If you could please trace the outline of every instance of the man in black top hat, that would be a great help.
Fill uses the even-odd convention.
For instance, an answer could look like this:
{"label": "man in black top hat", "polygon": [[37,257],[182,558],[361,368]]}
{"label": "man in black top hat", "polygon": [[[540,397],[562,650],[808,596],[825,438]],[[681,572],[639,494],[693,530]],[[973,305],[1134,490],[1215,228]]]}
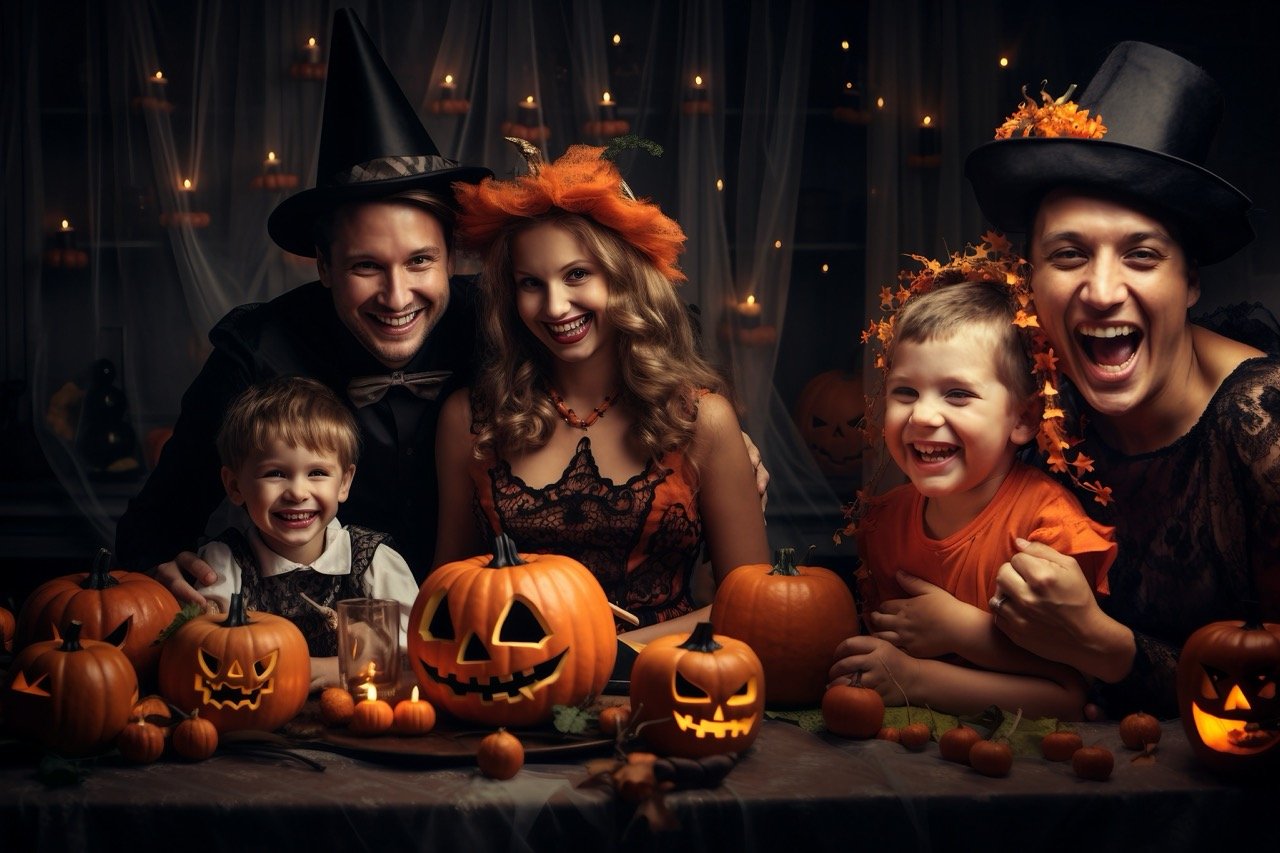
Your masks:
{"label": "man in black top hat", "polygon": [[462,166],[441,156],[353,12],[342,9],[335,15],[316,186],[283,201],[269,217],[268,232],[280,246],[296,254],[316,257],[320,280],[290,291],[268,303],[242,306],[227,314],[209,334],[214,350],[183,398],[181,413],[156,469],[118,524],[116,551],[120,564],[140,571],[154,568],[182,598],[200,599],[182,580],[182,571],[200,583],[211,582],[213,571],[192,552],[206,526],[222,528],[231,519],[209,518],[223,498],[214,439],[229,400],[252,383],[279,375],[305,375],[323,382],[353,406],[363,439],[360,470],[344,508],[344,521],[390,532],[420,580],[430,566],[434,544],[436,486],[433,448],[438,406],[453,385],[466,383],[473,355],[474,309],[467,283],[451,279],[452,182],[476,182],[492,174],[487,169]]}

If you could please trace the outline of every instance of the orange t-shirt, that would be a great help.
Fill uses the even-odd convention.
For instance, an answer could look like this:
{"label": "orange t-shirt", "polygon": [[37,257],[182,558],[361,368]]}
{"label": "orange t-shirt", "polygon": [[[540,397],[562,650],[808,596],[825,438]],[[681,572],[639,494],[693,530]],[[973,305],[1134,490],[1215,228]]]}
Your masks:
{"label": "orange t-shirt", "polygon": [[857,535],[859,553],[864,565],[858,582],[865,610],[876,610],[884,600],[908,597],[894,579],[898,570],[920,577],[948,591],[959,600],[988,611],[998,569],[1016,553],[1015,537],[1048,544],[1060,553],[1074,557],[1096,591],[1108,594],[1107,572],[1117,554],[1112,528],[1089,519],[1076,498],[1047,474],[1024,464],[1016,463],[989,504],[963,528],[941,541],[926,536],[923,521],[925,498],[909,483],[871,500]]}

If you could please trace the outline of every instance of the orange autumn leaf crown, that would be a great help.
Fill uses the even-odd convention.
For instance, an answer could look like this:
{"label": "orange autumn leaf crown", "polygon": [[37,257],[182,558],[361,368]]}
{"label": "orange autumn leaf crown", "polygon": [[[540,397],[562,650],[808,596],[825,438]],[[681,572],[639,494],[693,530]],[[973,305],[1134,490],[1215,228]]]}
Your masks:
{"label": "orange autumn leaf crown", "polygon": [[1035,137],[1051,138],[1056,137],[1067,137],[1087,139],[1101,139],[1107,130],[1099,114],[1090,118],[1088,109],[1082,109],[1069,98],[1075,93],[1076,85],[1072,84],[1063,95],[1055,99],[1044,89],[1048,81],[1041,81],[1041,104],[1027,93],[1026,85],[1022,87],[1023,101],[995,132],[995,139]]}
{"label": "orange autumn leaf crown", "polygon": [[683,251],[686,237],[678,223],[664,214],[655,203],[633,197],[613,162],[602,157],[604,147],[573,145],[556,161],[543,165],[525,151],[532,172],[509,180],[487,179],[477,185],[458,183],[454,188],[461,211],[456,232],[462,248],[482,252],[513,219],[535,219],[555,210],[583,215],[615,232],[644,255],[671,281],[683,281],[687,278],[676,266],[677,256]]}
{"label": "orange autumn leaf crown", "polygon": [[[887,353],[892,345],[897,315],[914,298],[940,287],[969,282],[997,282],[1006,285],[1015,308],[1013,322],[1026,337],[1036,386],[1043,408],[1036,442],[1052,472],[1067,474],[1076,486],[1094,494],[1094,500],[1105,506],[1111,502],[1111,489],[1096,480],[1087,482],[1080,478],[1093,470],[1093,460],[1076,448],[1080,441],[1067,426],[1067,413],[1060,403],[1058,360],[1037,319],[1028,280],[1029,266],[1002,234],[989,231],[983,235],[978,245],[968,244],[963,251],[953,253],[946,264],[920,255],[909,255],[922,269],[899,271],[896,288],[880,288],[880,305],[885,315],[862,332],[861,340],[873,353],[872,362],[879,373],[879,383],[867,400],[868,416],[865,429],[867,444],[875,444],[880,435],[879,417],[888,367]],[[885,452],[867,483],[843,509],[845,524],[834,536],[836,544],[856,531],[865,509],[889,462]]]}

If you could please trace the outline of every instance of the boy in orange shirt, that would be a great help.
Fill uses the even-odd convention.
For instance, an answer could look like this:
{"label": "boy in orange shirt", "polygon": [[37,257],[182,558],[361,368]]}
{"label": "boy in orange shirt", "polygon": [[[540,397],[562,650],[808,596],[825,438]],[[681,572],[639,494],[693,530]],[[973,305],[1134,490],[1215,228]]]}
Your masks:
{"label": "boy in orange shirt", "polygon": [[877,689],[890,705],[908,701],[955,713],[976,713],[993,703],[1031,715],[1079,720],[1085,703],[1085,683],[1076,671],[1037,657],[1008,641],[992,619],[996,572],[1017,550],[1016,539],[1043,542],[1076,559],[1098,593],[1106,593],[1106,573],[1117,552],[1110,529],[1091,520],[1071,493],[1044,473],[1016,460],[1017,451],[1036,436],[1039,420],[1033,376],[1008,287],[991,282],[962,282],[936,288],[907,302],[896,320],[884,390],[884,439],[890,455],[911,482],[871,500],[856,534],[863,567],[859,584],[870,635],[849,638],[838,647],[832,677],[862,673],[861,684]]}

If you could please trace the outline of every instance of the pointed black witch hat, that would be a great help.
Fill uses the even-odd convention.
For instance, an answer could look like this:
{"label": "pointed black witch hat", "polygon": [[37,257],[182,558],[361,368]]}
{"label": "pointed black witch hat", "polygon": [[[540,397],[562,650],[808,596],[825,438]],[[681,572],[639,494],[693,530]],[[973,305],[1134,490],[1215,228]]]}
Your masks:
{"label": "pointed black witch hat", "polygon": [[279,204],[268,219],[268,233],[279,246],[303,257],[316,255],[314,224],[318,215],[346,202],[376,200],[411,188],[435,191],[452,203],[452,182],[476,183],[493,173],[488,169],[463,165],[442,156],[352,9],[339,9],[334,15],[315,187],[296,194]]}
{"label": "pointed black witch hat", "polygon": [[1182,225],[1181,243],[1203,265],[1225,259],[1248,243],[1254,236],[1248,217],[1250,198],[1204,166],[1222,114],[1222,95],[1216,83],[1201,69],[1180,56],[1150,44],[1129,41],[1115,46],[1078,101],[1102,120],[1107,129],[1103,138],[1043,137],[1009,138],[986,143],[971,152],[964,167],[984,215],[1001,230],[1023,231],[1045,193],[1058,186],[1105,190],[1144,205]]}

